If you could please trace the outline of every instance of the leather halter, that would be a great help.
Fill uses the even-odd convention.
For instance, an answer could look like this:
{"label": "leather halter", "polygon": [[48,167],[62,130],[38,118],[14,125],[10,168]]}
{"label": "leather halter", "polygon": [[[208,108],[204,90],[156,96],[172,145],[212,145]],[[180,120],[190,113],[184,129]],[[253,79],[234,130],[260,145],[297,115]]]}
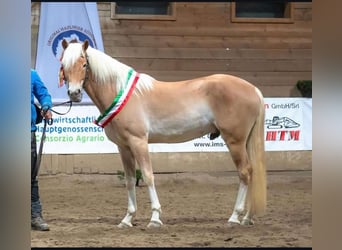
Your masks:
{"label": "leather halter", "polygon": [[89,70],[90,68],[89,63],[88,56],[85,52],[86,62],[86,66],[85,64],[86,68],[85,76],[84,78],[82,88],[84,88],[86,83],[89,78]]}

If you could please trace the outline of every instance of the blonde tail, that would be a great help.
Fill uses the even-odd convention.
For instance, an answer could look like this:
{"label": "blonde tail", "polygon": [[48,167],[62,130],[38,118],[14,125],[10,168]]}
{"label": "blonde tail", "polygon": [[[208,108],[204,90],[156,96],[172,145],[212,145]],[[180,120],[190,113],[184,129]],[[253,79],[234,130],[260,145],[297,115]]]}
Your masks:
{"label": "blonde tail", "polygon": [[264,125],[265,113],[263,97],[261,92],[256,88],[256,91],[260,98],[260,102],[259,113],[257,117],[256,121],[247,142],[247,150],[250,161],[252,168],[252,175],[251,182],[248,188],[248,198],[247,203],[248,209],[252,215],[261,215],[265,212],[266,208],[267,191],[266,188],[267,183],[266,178],[265,156],[264,141]]}

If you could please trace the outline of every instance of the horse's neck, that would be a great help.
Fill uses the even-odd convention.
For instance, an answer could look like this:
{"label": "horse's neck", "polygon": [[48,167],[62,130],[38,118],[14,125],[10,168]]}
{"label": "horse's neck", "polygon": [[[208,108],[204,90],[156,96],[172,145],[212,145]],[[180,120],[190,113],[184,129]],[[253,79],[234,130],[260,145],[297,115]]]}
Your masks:
{"label": "horse's neck", "polygon": [[[89,85],[85,89],[88,95],[99,109],[102,112],[109,107],[112,103],[120,88],[124,88],[130,67],[124,64],[113,58],[109,58],[107,57],[103,58],[99,57],[95,54],[91,55],[90,53],[90,65],[97,65],[101,69],[92,69],[95,71],[88,73],[90,74]],[[94,72],[99,72],[98,74],[101,76],[106,75],[107,77],[103,79],[98,78]],[[97,60],[92,60],[92,56],[95,59]]]}
{"label": "horse's neck", "polygon": [[93,78],[90,78],[87,85],[86,85],[84,89],[85,91],[96,106],[97,106],[101,113],[103,112],[110,106],[114,99],[117,94],[116,87],[116,83],[100,84],[96,82]]}

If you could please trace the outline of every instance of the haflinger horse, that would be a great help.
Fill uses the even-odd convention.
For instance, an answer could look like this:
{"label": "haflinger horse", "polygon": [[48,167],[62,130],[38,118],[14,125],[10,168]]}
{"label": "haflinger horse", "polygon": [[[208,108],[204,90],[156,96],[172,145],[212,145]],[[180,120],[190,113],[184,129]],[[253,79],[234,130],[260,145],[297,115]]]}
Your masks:
{"label": "haflinger horse", "polygon": [[128,207],[127,212],[118,227],[132,227],[132,220],[137,210],[135,183],[136,183],[136,162],[140,168],[143,175],[143,179],[147,186],[151,204],[152,214],[148,227],[159,227],[163,224],[160,218],[161,208],[154,181],[154,177],[148,147],[148,143],[174,143],[183,142],[209,134],[211,140],[221,135],[227,146],[237,170],[240,182],[235,205],[232,213],[228,220],[228,225],[253,225],[253,215],[259,215],[265,213],[266,203],[266,174],[264,154],[264,119],[265,111],[262,93],[255,86],[240,78],[223,74],[216,74],[189,80],[174,82],[167,82],[159,81],[145,74],[140,74],[130,67],[100,51],[92,48],[87,40],[82,43],[75,41],[62,40],[63,51],[61,61],[60,77],[66,84],[68,96],[72,102],[80,102],[82,98],[82,89],[86,92],[101,113],[95,123],[103,128],[107,137],[118,146],[125,173],[126,183],[128,194]]}

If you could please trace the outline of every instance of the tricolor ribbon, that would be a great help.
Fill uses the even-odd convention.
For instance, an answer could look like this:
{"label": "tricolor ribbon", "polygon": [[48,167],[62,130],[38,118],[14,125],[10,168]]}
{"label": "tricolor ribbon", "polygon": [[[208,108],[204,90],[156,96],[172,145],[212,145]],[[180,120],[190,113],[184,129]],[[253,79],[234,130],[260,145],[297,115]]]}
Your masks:
{"label": "tricolor ribbon", "polygon": [[131,68],[128,73],[127,79],[124,88],[120,89],[112,104],[105,110],[103,114],[98,117],[94,122],[97,125],[103,128],[122,110],[125,105],[132,94],[137,83],[139,79],[139,73],[135,71]]}

